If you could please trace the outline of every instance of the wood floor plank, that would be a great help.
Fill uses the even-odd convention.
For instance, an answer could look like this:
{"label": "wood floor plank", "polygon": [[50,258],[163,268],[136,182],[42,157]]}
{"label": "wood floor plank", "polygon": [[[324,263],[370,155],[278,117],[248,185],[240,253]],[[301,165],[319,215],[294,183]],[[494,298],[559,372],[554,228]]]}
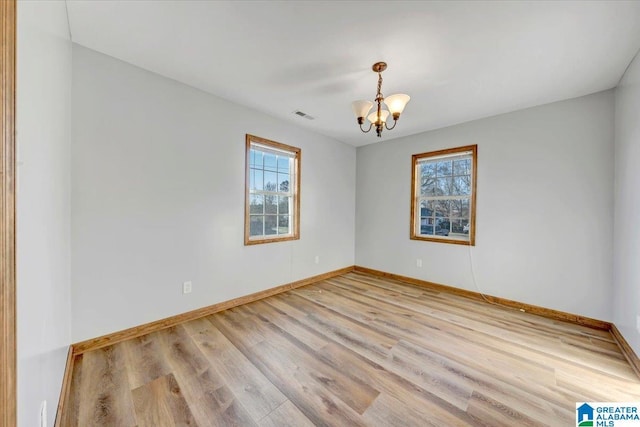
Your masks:
{"label": "wood floor plank", "polygon": [[[209,327],[191,335],[195,343],[206,358],[213,361],[212,368],[229,388],[235,397],[240,400],[253,420],[257,422],[283,404],[287,399],[221,332],[209,322]],[[184,328],[189,329],[188,323]]]}
{"label": "wood floor plank", "polygon": [[172,366],[173,372],[194,417],[198,426],[222,426],[237,422],[241,425],[253,426],[255,423],[240,401],[234,395],[223,379],[211,365],[210,361],[204,356],[182,325],[179,325],[159,332],[157,334],[168,362]]}
{"label": "wood floor plank", "polygon": [[[269,344],[278,348],[280,352],[287,355],[287,359],[296,365],[296,374],[314,383],[321,388],[325,388],[360,415],[378,395],[378,391],[366,383],[354,379],[347,373],[340,371],[318,359],[313,350],[295,337],[260,315],[255,317],[254,327],[269,330],[273,332],[270,336]],[[243,310],[250,310],[246,306]],[[312,369],[305,368],[308,366],[312,367]]]}
{"label": "wood floor plank", "polygon": [[[463,384],[471,390],[467,400],[467,411],[475,393],[481,392],[483,396],[510,408],[514,413],[527,414],[536,414],[537,419],[551,425],[559,421],[568,424],[574,415],[573,411],[566,410],[566,406],[555,403],[562,397],[556,393],[552,393],[550,388],[544,386],[531,388],[528,392],[523,392],[519,385],[514,383],[500,380],[488,374],[486,370],[482,371],[468,367],[434,353],[405,342],[401,342],[393,350],[398,364],[404,367],[408,378],[415,378],[415,382],[419,384],[423,382],[428,378],[432,383],[434,378],[449,378],[450,382]],[[574,403],[575,401],[565,403]]]}
{"label": "wood floor plank", "polygon": [[[474,319],[468,319],[464,322],[458,320],[453,322],[451,318],[443,320],[441,315],[426,315],[420,310],[421,306],[414,301],[409,301],[399,297],[391,301],[387,298],[374,296],[374,293],[370,293],[362,298],[371,299],[371,303],[376,305],[385,304],[393,306],[393,310],[407,309],[415,313],[411,316],[415,319],[420,319],[439,330],[446,330],[455,331],[462,338],[474,340],[481,345],[488,338],[493,337],[501,340],[513,350],[514,345],[529,347],[545,358],[557,356],[567,359],[572,363],[581,364],[592,367],[598,366],[610,373],[621,377],[626,378],[629,372],[627,362],[619,358],[601,354],[597,351],[587,352],[570,347],[560,350],[562,342],[555,337],[552,343],[545,342],[538,337],[524,332],[514,332],[513,326],[505,324],[498,328],[494,328],[487,323],[479,322]],[[311,297],[316,294],[306,294]],[[460,326],[458,329],[453,326]],[[339,295],[341,291],[336,291]],[[392,311],[390,307],[387,311]]]}
{"label": "wood floor plank", "polygon": [[[424,312],[425,307],[431,309],[427,314],[434,317],[449,321],[462,320],[465,327],[473,326],[465,322],[474,322],[480,318],[483,325],[492,325],[497,327],[497,332],[501,333],[506,326],[506,333],[515,325],[519,325],[521,334],[528,334],[538,333],[557,340],[558,333],[550,328],[536,328],[537,323],[529,322],[530,316],[512,309],[480,304],[469,305],[465,299],[455,295],[439,294],[426,299],[418,300],[401,295],[385,288],[372,287],[366,297],[383,301],[391,301],[396,305],[420,312]],[[346,291],[350,291],[341,278],[329,282]]]}
{"label": "wood floor plank", "polygon": [[[326,336],[336,341],[343,341],[348,342],[357,347],[365,348],[369,351],[387,357],[391,348],[398,342],[397,338],[390,334],[371,329],[367,323],[371,319],[365,316],[361,321],[344,315],[335,310],[308,300],[292,292],[287,297],[280,299],[290,307],[295,306],[300,307],[307,311],[306,319],[313,324],[313,328],[326,332]],[[281,302],[278,300],[274,300],[274,305]]]}
{"label": "wood floor plank", "polygon": [[546,426],[555,424],[548,424],[538,421],[535,417],[513,410],[513,408],[507,406],[486,396],[479,392],[474,392],[467,411],[471,414],[488,421],[491,425],[500,426]]}
{"label": "wood floor plank", "polygon": [[280,427],[285,426],[308,427],[313,427],[314,424],[290,401],[288,400],[281,405],[266,416],[258,423],[259,427]]}
{"label": "wood floor plank", "polygon": [[[337,299],[332,308],[346,316],[353,316],[357,320],[368,321],[371,328],[401,337],[409,341],[418,343],[434,350],[441,348],[452,358],[467,357],[472,364],[474,359],[499,369],[504,372],[524,371],[526,376],[530,376],[539,381],[546,379],[547,383],[555,381],[552,370],[543,364],[533,363],[528,359],[511,355],[499,350],[488,348],[482,343],[482,339],[475,337],[477,342],[471,343],[465,342],[462,349],[458,341],[451,342],[451,339],[460,335],[467,339],[468,330],[457,328],[451,325],[443,325],[437,320],[423,318],[420,313],[409,311],[399,314],[391,311],[400,309],[391,307],[387,310],[377,308],[385,305],[382,301],[377,303],[378,307],[362,303],[359,310],[343,304],[343,299]],[[436,323],[437,327],[433,327],[430,323]]]}
{"label": "wood floor plank", "polygon": [[116,346],[110,346],[95,351],[83,354],[82,367],[82,375],[80,383],[78,422],[78,426],[108,425],[119,426],[133,426],[137,424],[130,390],[125,357],[120,347]]}
{"label": "wood floor plank", "polygon": [[331,425],[347,425],[360,426],[365,425],[360,419],[356,412],[335,396],[319,381],[301,369],[297,362],[289,357],[287,353],[275,347],[268,341],[264,341],[249,347],[244,343],[241,333],[233,328],[227,326],[221,316],[217,316],[210,320],[232,342],[257,366],[260,371],[286,395],[314,424],[319,425],[325,424],[327,419],[332,420]]}
{"label": "wood floor plank", "polygon": [[[451,401],[438,398],[441,394],[438,390],[425,388],[405,377],[394,372],[392,366],[396,361],[380,361],[384,366],[374,362],[334,342],[321,350],[319,356],[357,377],[368,381],[385,396],[394,398],[403,402],[421,413],[428,414],[429,418],[441,425],[466,425],[479,426],[484,425],[482,420],[469,416],[466,412],[467,402],[464,396],[456,396]],[[456,407],[463,400],[464,410]]]}
{"label": "wood floor plank", "polygon": [[[455,410],[450,404],[443,405],[441,401],[436,402],[438,390],[434,390],[435,394],[422,389],[417,385],[371,361],[334,342],[330,342],[315,353],[315,356],[341,371],[346,372],[353,377],[369,383],[376,389],[402,400],[410,402],[413,406],[421,408],[431,414],[443,410],[447,414],[441,417],[440,422],[444,422],[442,418],[450,422],[455,419],[455,424],[461,425],[466,422],[470,425],[482,425],[479,420],[463,416],[456,419]],[[319,332],[307,327],[294,318],[286,315],[286,323],[282,323],[282,327],[288,330],[300,330],[306,328],[316,336],[322,336]],[[262,313],[270,313],[261,305],[254,305],[255,309]],[[466,408],[465,396],[462,396],[460,406]],[[263,305],[270,305],[273,301],[263,302]],[[269,321],[274,321],[273,317],[269,317]],[[323,342],[327,342],[328,338],[323,338]],[[431,417],[437,420],[437,416]],[[470,389],[467,398],[471,393]],[[291,327],[296,324],[296,328]],[[451,400],[456,401],[455,397]]]}
{"label": "wood floor plank", "polygon": [[[450,381],[451,376],[440,376],[432,375],[428,372],[416,371],[411,367],[408,368],[398,363],[398,358],[394,354],[395,345],[390,351],[391,358],[395,368],[402,372],[402,376],[406,378],[409,377],[413,378],[415,373],[419,378],[419,382],[412,381],[420,386],[433,389],[436,395],[452,403],[462,410],[466,410],[468,400],[473,391],[473,388],[459,383]],[[347,316],[356,318],[361,317],[356,320],[370,321],[369,327],[375,326],[375,320],[379,314],[376,308],[371,306],[358,306],[352,301],[348,306],[332,306],[335,310]],[[404,323],[410,321],[400,316],[388,322],[389,323],[393,322],[393,328],[401,328]],[[325,296],[313,298],[327,305],[327,299],[332,298],[330,294]]]}
{"label": "wood floor plank", "polygon": [[68,400],[61,415],[61,426],[255,426],[266,427],[323,425],[328,426],[548,426],[571,425],[575,420],[575,401],[640,401],[640,382],[609,332],[546,318],[449,293],[357,272],[352,272],[218,313],[75,357]]}
{"label": "wood floor plank", "polygon": [[[395,397],[383,393],[366,412],[363,416],[364,421],[369,425],[374,426],[378,425],[399,427],[430,426],[436,427],[447,426],[456,426],[473,425],[463,423],[458,419],[452,417],[444,421],[432,412],[426,411],[422,408],[409,406],[406,402]],[[476,427],[482,424],[475,424]]]}
{"label": "wood floor plank", "polygon": [[251,307],[256,311],[282,330],[284,330],[295,337],[310,348],[317,351],[328,344],[329,340],[321,336],[297,322],[289,315],[285,312],[274,307],[263,301],[258,301]]}
{"label": "wood floor plank", "polygon": [[[482,423],[467,416],[455,406],[454,402],[464,399],[464,391],[460,391],[443,388],[434,389],[430,392],[423,393],[419,385],[406,381],[411,384],[404,397],[404,400],[411,393],[413,398],[420,393],[422,407],[428,408],[432,418],[439,420],[440,425],[482,425]],[[374,362],[387,372],[394,373],[398,370],[391,353],[391,346],[383,355],[375,345],[369,345],[360,340],[356,340],[335,331],[345,329],[339,325],[346,320],[334,315],[335,325],[325,322],[318,322],[318,319],[311,316],[298,317],[301,322],[305,322],[311,328],[318,327],[318,332],[334,339],[338,343],[365,358]],[[456,396],[451,401],[442,399],[441,395],[447,391],[453,394],[447,397]],[[290,297],[288,303],[304,306],[304,302]],[[353,372],[359,366],[353,363],[350,368],[345,366],[345,370]],[[376,335],[371,331],[368,335]],[[375,379],[379,379],[379,373]],[[370,376],[368,381],[372,381]]]}
{"label": "wood floor plank", "polygon": [[198,412],[203,415],[197,420],[199,426],[209,426],[213,427],[232,426],[252,427],[257,425],[243,404],[226,385],[216,388],[207,385],[215,383],[210,376],[210,371],[205,371],[199,378],[199,382],[204,392],[199,396],[190,396],[190,408],[196,407]]}
{"label": "wood floor plank", "polygon": [[167,426],[193,426],[197,424],[182,394],[179,386],[174,376],[170,374],[158,378],[146,384],[132,390],[132,394],[138,427],[155,427],[160,425]]}
{"label": "wood floor plank", "polygon": [[122,347],[127,359],[127,366],[141,366],[145,369],[133,369],[129,371],[129,381],[131,390],[137,388],[166,375],[170,374],[171,368],[164,358],[158,344],[158,340],[148,334],[140,337],[125,341],[118,345]]}
{"label": "wood floor plank", "polygon": [[[488,320],[493,318],[506,319],[514,323],[521,323],[530,327],[537,328],[542,331],[548,331],[557,330],[563,333],[584,334],[593,337],[598,337],[613,342],[610,332],[584,326],[528,314],[510,307],[505,307],[491,303],[481,303],[469,304],[469,299],[456,295],[438,292],[427,299],[423,299],[426,307],[434,307],[440,310],[449,311],[454,308],[460,308],[465,312],[475,315],[479,315]],[[370,276],[355,272],[339,277],[337,281],[326,281],[340,286],[345,280],[352,286],[355,282],[365,287],[372,285],[367,289],[371,292],[385,292],[392,296],[406,293],[406,289],[416,288],[429,292],[435,292],[416,285],[404,283],[392,280],[371,280]],[[423,296],[429,295],[424,292]]]}

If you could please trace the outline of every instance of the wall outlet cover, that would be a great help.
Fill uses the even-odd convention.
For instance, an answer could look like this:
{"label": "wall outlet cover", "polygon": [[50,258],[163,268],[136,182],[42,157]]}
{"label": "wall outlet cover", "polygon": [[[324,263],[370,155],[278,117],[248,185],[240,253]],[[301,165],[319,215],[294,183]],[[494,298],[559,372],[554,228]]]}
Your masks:
{"label": "wall outlet cover", "polygon": [[188,281],[183,283],[183,294],[187,294],[192,292],[192,282],[190,281]]}

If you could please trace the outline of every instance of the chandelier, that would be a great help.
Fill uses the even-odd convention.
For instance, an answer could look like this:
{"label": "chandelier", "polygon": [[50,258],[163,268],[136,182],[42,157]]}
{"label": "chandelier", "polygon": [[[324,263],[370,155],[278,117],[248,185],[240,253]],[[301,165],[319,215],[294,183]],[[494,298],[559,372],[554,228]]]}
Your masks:
{"label": "chandelier", "polygon": [[[381,73],[386,70],[387,66],[386,62],[377,62],[372,66],[372,70],[378,74],[378,79],[377,92],[375,100],[377,106],[371,114],[368,114],[375,103],[365,100],[360,100],[352,102],[352,107],[362,132],[367,133],[375,126],[377,136],[380,138],[385,127],[388,131],[395,127],[399,118],[410,98],[407,94],[397,94],[391,95],[385,98],[381,93],[382,79]],[[394,121],[393,125],[389,128],[386,122],[390,113]],[[370,124],[366,131],[363,127],[365,117],[369,120]],[[383,110],[383,104],[388,108]]]}

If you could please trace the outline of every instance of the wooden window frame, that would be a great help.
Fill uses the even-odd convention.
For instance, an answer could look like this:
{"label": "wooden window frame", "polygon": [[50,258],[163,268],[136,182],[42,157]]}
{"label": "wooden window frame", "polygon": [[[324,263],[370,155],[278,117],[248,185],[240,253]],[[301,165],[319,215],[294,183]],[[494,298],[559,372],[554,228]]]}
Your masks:
{"label": "wooden window frame", "polygon": [[[300,200],[301,150],[302,149],[253,135],[246,134],[245,149],[245,194],[244,245],[252,245],[279,242],[293,240],[298,240],[300,235],[299,229],[300,221]],[[292,154],[293,164],[293,185],[291,190],[292,204],[291,220],[293,223],[291,227],[292,232],[288,234],[274,237],[271,236],[258,238],[250,236],[250,152],[252,143],[258,144],[275,150],[282,151]]]}
{"label": "wooden window frame", "polygon": [[[477,145],[466,146],[447,149],[412,155],[411,192],[410,231],[410,239],[424,241],[475,246],[476,216],[477,182]],[[471,152],[472,165],[471,178],[471,192],[470,199],[469,220],[470,227],[468,240],[456,239],[445,236],[440,237],[423,235],[417,232],[418,222],[417,220],[420,216],[418,205],[420,199],[418,193],[419,187],[416,181],[418,179],[417,168],[419,162],[425,159],[443,156],[452,156],[465,152]]]}
{"label": "wooden window frame", "polygon": [[16,180],[15,158],[16,148],[15,128],[16,92],[16,0],[1,0],[0,5],[0,92],[3,96],[0,100],[0,427],[16,426],[17,420],[17,400],[16,395],[17,385],[16,362],[17,355],[16,344],[16,247],[15,236],[16,212],[15,208]]}

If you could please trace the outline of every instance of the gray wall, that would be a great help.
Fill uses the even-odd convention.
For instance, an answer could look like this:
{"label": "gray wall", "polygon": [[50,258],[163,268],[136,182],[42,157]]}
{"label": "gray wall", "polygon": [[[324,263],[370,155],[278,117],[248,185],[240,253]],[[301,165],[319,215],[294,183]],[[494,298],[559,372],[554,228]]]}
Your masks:
{"label": "gray wall", "polygon": [[18,152],[17,185],[17,298],[18,424],[22,426],[40,426],[41,402],[46,400],[48,404],[48,424],[53,425],[70,337],[70,178],[71,46],[64,2],[35,2],[19,1],[17,9],[17,148]]}
{"label": "gray wall", "polygon": [[[354,264],[355,178],[355,148],[291,125],[80,46],[73,46],[72,230],[72,278],[73,340],[77,341],[145,323]],[[244,247],[244,164],[245,132],[301,148],[301,240]],[[182,282],[193,281],[193,294],[181,295]],[[317,254],[321,258],[318,265],[314,261]]]}
{"label": "gray wall", "polygon": [[[612,284],[613,186],[613,91],[587,96],[497,116],[387,142],[357,148],[356,264],[363,266],[551,308],[607,320],[612,318],[611,288]],[[477,231],[475,247],[409,240],[411,155],[417,153],[478,143]],[[415,266],[418,258],[424,260],[422,269]]]}
{"label": "gray wall", "polygon": [[615,199],[614,244],[614,322],[638,355],[640,353],[640,332],[636,323],[640,312],[640,175],[638,171],[638,162],[640,158],[640,57],[637,56],[627,70],[616,90],[615,119]]}

